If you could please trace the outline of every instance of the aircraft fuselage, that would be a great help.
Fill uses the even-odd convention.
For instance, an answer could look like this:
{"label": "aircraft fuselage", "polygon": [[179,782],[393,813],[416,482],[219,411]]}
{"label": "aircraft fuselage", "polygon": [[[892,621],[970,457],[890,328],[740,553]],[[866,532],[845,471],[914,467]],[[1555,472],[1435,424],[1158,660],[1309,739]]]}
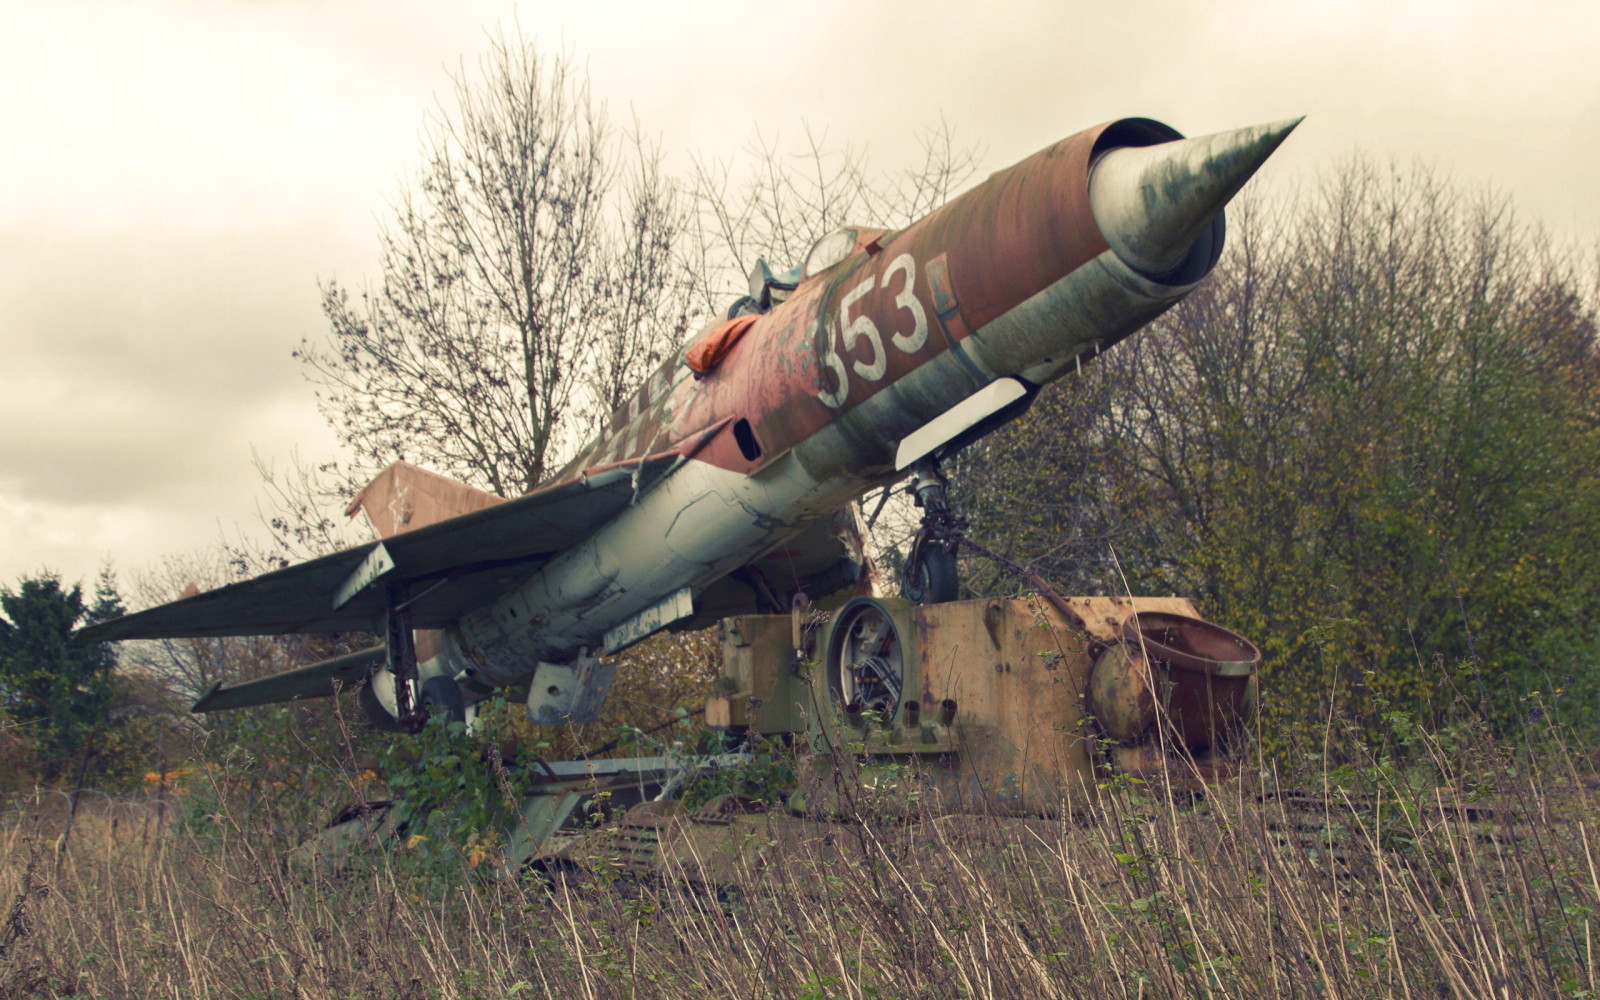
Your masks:
{"label": "aircraft fuselage", "polygon": [[[1222,244],[1221,206],[1293,126],[1277,125],[1188,142],[1211,146],[1178,157],[1199,174],[1215,166],[1217,146],[1246,153],[1247,169],[1195,197],[1181,190],[1151,192],[1149,215],[1184,211],[1199,218],[1180,225],[1156,218],[1183,242],[1162,275],[1145,274],[1110,245],[1129,243],[1125,232],[1104,233],[1096,212],[1120,230],[1141,225],[1137,211],[1091,199],[1091,174],[1115,150],[1177,143],[1178,133],[1147,119],[1126,119],[1074,135],[997,174],[918,222],[896,232],[855,231],[844,259],[805,277],[789,298],[759,317],[703,378],[670,361],[617,414],[608,432],[554,481],[676,449],[685,460],[611,523],[546,565],[492,605],[467,614],[447,633],[440,659],[424,673],[468,673],[492,687],[525,681],[539,662],[559,662],[598,646],[603,634],[678,589],[703,590],[869,490],[908,473],[895,459],[902,441],[998,379],[1016,379],[1030,391],[1071,371],[1154,318],[1188,292],[1213,267]],[[1148,189],[1153,171],[1138,165]]]}

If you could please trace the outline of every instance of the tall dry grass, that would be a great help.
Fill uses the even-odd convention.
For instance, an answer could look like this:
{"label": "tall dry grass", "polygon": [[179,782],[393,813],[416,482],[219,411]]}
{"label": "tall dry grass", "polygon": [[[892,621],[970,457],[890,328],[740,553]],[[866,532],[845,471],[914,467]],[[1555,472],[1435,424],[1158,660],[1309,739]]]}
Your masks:
{"label": "tall dry grass", "polygon": [[61,801],[26,803],[0,823],[0,994],[9,997],[786,997],[1119,997],[1514,998],[1595,996],[1599,842],[1591,776],[1581,756],[1556,744],[1512,753],[1483,739],[1445,750],[1422,736],[1408,764],[1376,754],[1358,765],[1319,769],[1301,783],[1302,796],[1261,797],[1262,781],[1230,786],[1194,804],[1133,784],[1109,787],[1093,814],[1046,822],[954,817],[911,824],[838,823],[832,836],[787,849],[725,891],[601,870],[555,883],[414,865],[403,849],[371,852],[362,868],[335,879],[296,874],[282,863],[283,843],[251,833],[248,803],[220,798],[176,824],[171,802],[85,801],[64,854]]}

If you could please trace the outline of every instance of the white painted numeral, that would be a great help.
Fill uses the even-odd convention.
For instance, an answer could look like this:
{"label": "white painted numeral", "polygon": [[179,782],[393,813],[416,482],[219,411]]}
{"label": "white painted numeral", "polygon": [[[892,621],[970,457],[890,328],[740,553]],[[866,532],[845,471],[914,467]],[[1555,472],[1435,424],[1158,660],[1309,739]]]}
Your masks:
{"label": "white painted numeral", "polygon": [[[834,410],[843,405],[849,394],[849,370],[870,383],[882,380],[887,372],[887,357],[881,333],[872,319],[864,313],[851,319],[851,308],[875,288],[881,287],[886,293],[895,274],[903,273],[903,284],[893,301],[895,308],[911,313],[911,329],[907,332],[891,332],[890,341],[898,350],[908,354],[915,353],[927,343],[929,330],[925,310],[915,294],[916,263],[910,254],[902,254],[889,263],[883,274],[883,284],[879,286],[875,277],[869,276],[844,295],[840,302],[837,320],[825,337],[820,361],[825,371],[833,373],[836,388],[830,390],[822,387],[828,379],[822,373],[818,394],[820,401]],[[845,359],[864,338],[873,352],[869,361],[853,360],[847,369]]]}
{"label": "white painted numeral", "polygon": [[871,363],[855,361],[852,366],[855,372],[868,381],[879,381],[887,371],[887,360],[879,331],[871,319],[865,313],[851,320],[848,315],[852,306],[876,286],[876,279],[870,276],[843,297],[840,304],[839,319],[843,332],[843,345],[845,353],[851,352],[858,339],[865,337],[873,351]]}
{"label": "white painted numeral", "polygon": [[[827,330],[825,343],[826,347],[820,358],[824,369],[820,376],[818,397],[823,404],[831,409],[836,409],[842,406],[848,395],[849,389],[848,372],[835,347],[838,331],[836,324]],[[821,387],[826,381],[826,374],[829,370],[833,373],[835,388],[831,390]]]}
{"label": "white painted numeral", "polygon": [[902,289],[895,299],[896,306],[912,313],[913,327],[910,333],[893,333],[890,341],[899,349],[909,354],[920,350],[927,341],[928,327],[924,310],[914,294],[915,276],[915,264],[910,254],[903,254],[892,261],[884,273],[883,287],[887,291],[891,276],[898,271],[904,271],[905,279]]}

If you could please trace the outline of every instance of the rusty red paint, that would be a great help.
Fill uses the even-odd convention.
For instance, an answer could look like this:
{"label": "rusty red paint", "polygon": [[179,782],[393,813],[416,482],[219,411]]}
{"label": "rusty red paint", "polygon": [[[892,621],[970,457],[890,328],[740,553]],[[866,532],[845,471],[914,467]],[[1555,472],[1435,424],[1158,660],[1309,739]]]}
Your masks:
{"label": "rusty red paint", "polygon": [[[702,376],[651,398],[647,388],[614,415],[610,434],[562,473],[626,463],[660,449],[659,440],[681,440],[716,425],[747,419],[761,446],[761,455],[750,460],[725,430],[696,451],[695,458],[728,470],[749,474],[773,463],[799,443],[901,381],[987,324],[1108,249],[1088,205],[1088,176],[1095,157],[1108,148],[1162,141],[1177,134],[1144,120],[1126,120],[1093,128],[1063,140],[1003,171],[904,230],[857,229],[851,255],[806,281],[771,313],[720,323],[708,329],[681,360]],[[880,433],[845,421],[846,434]],[[858,323],[876,334],[851,334]]]}
{"label": "rusty red paint", "polygon": [[[906,229],[892,233],[858,233],[856,253],[802,286],[729,352],[714,375],[700,383],[681,417],[692,424],[713,414],[747,417],[766,448],[761,463],[749,463],[733,449],[708,448],[703,458],[739,472],[759,468],[875,394],[893,386],[941,352],[1107,249],[1089,210],[1087,180],[1093,156],[1107,125],[1070,137],[1002,172]],[[914,309],[921,312],[924,335],[914,350],[897,350],[888,343],[897,334],[908,340],[917,327]],[[863,316],[879,336],[850,338],[846,327]],[[826,360],[832,350],[848,374],[843,387]],[[841,394],[842,406],[830,409],[819,395]],[[872,287],[853,302],[845,300],[864,283]],[[858,374],[882,368],[877,379]]]}
{"label": "rusty red paint", "polygon": [[1143,649],[1149,658],[1171,664],[1175,668],[1222,676],[1248,675],[1261,660],[1261,651],[1247,639],[1211,622],[1178,614],[1143,612],[1128,617],[1122,626],[1123,639],[1134,649]]}

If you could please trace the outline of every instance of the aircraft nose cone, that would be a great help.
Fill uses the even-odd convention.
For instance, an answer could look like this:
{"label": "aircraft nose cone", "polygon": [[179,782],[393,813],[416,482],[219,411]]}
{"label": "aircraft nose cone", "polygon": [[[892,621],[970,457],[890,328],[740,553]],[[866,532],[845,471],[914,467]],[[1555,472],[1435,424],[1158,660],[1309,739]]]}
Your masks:
{"label": "aircraft nose cone", "polygon": [[1180,267],[1192,245],[1233,196],[1300,122],[1304,116],[1273,123],[1142,147],[1122,147],[1105,154],[1094,164],[1089,181],[1089,204],[1099,229],[1114,252],[1129,266],[1150,276],[1162,276]]}

